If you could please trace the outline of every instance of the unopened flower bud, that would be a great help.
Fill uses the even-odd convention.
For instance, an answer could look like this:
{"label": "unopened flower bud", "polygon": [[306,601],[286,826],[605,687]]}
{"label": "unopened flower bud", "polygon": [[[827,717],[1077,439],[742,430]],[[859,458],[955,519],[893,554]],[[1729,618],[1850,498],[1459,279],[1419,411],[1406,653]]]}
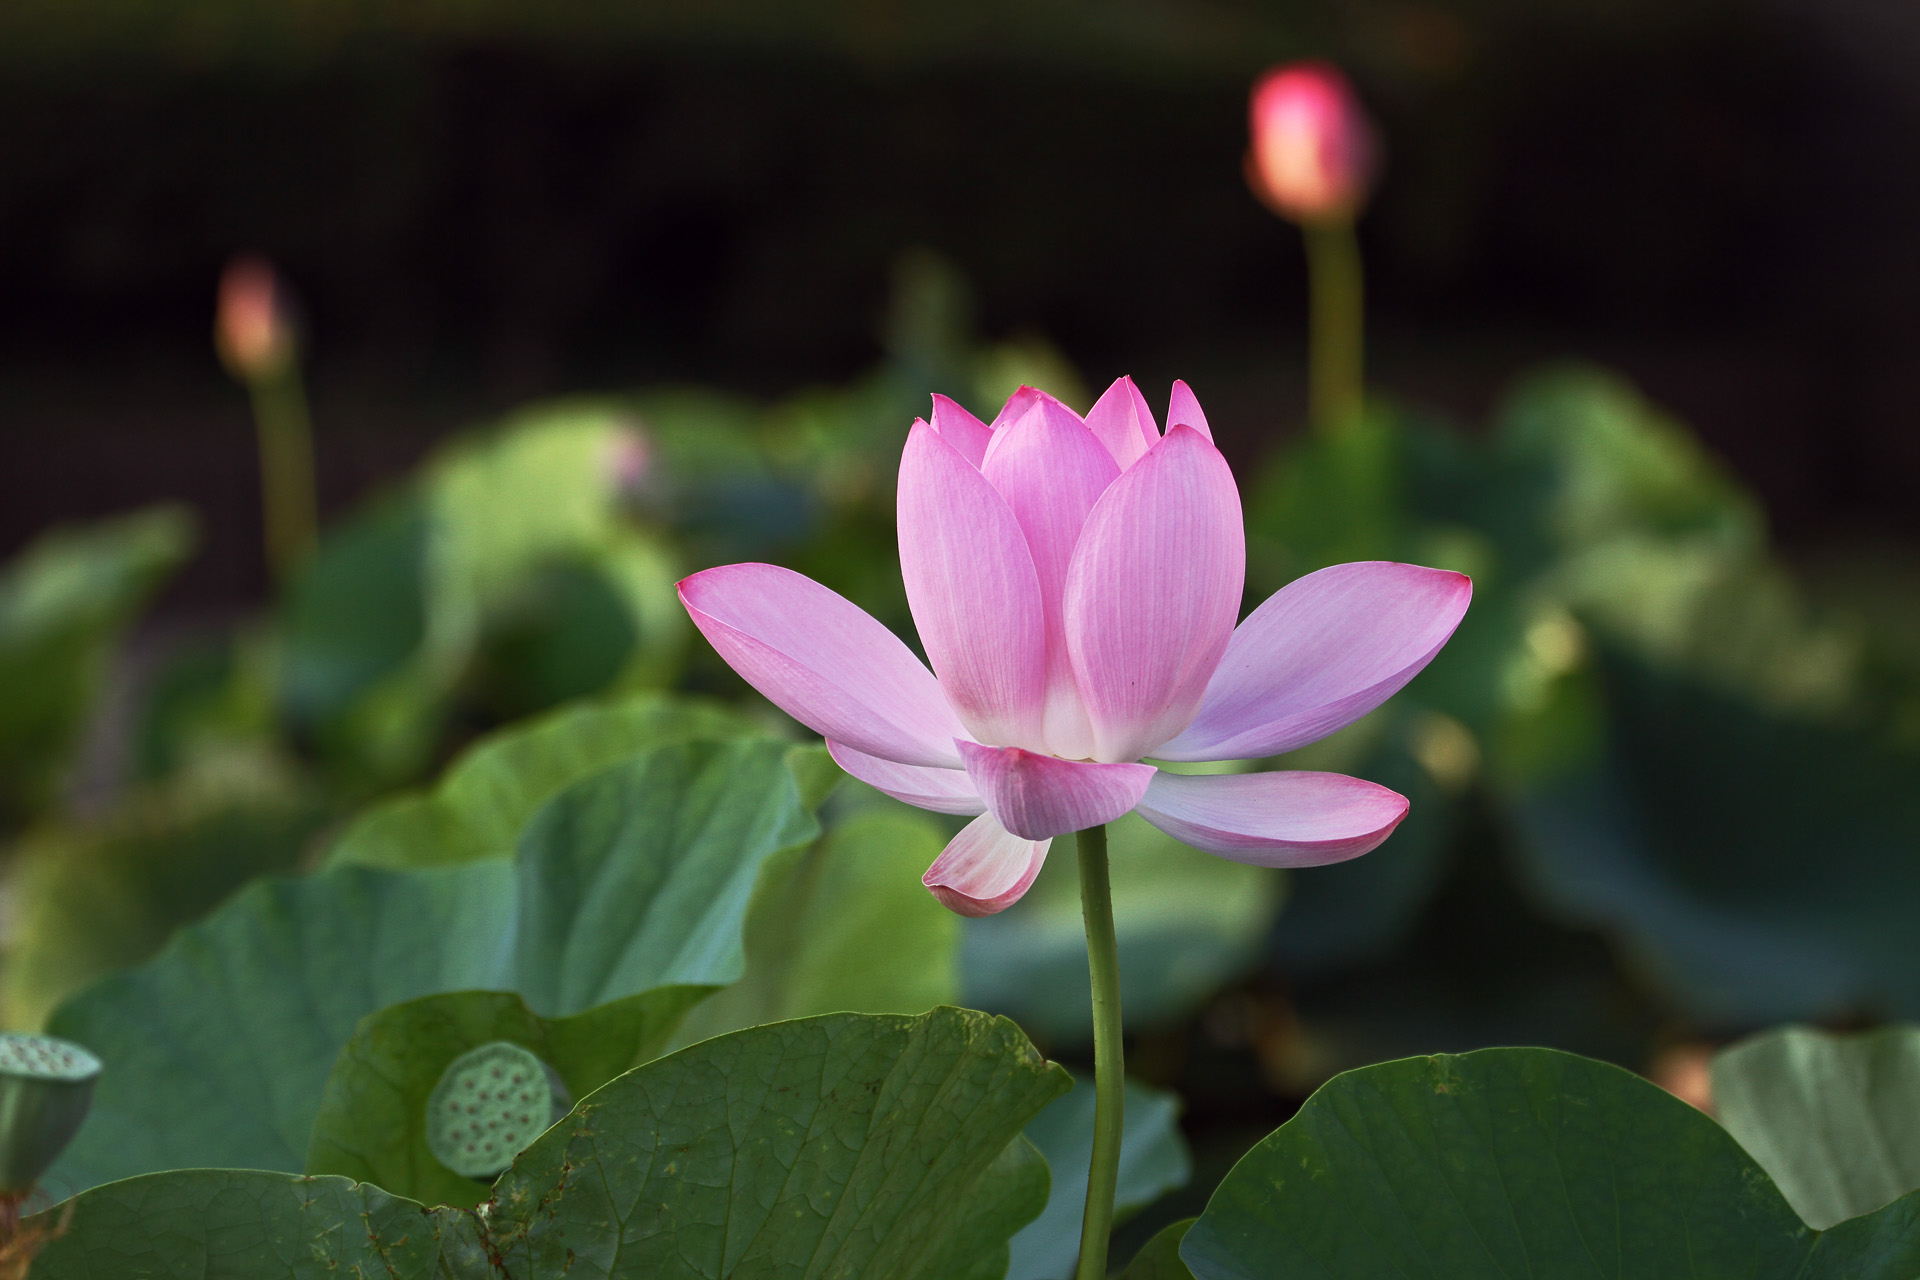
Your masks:
{"label": "unopened flower bud", "polygon": [[276,373],[292,358],[294,347],[294,326],[284,290],[272,265],[263,257],[248,254],[233,258],[223,273],[220,284],[215,329],[216,346],[223,363],[236,378],[249,382]]}
{"label": "unopened flower bud", "polygon": [[1337,68],[1325,62],[1300,62],[1269,72],[1256,85],[1250,99],[1251,146],[1247,158],[1247,178],[1257,196],[1285,218],[1304,223],[1332,221],[1352,217],[1364,202],[1376,169],[1377,149],[1373,130],[1349,83]]}

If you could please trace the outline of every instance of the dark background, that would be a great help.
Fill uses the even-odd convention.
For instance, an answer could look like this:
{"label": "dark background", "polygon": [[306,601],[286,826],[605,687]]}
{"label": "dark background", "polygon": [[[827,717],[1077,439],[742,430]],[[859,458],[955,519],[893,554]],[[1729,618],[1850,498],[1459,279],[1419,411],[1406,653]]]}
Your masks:
{"label": "dark background", "polygon": [[406,4],[17,1],[0,14],[0,554],[49,524],[178,496],[201,510],[205,549],[168,598],[171,609],[237,609],[263,594],[248,408],[214,360],[209,338],[215,277],[235,250],[268,252],[296,285],[307,315],[324,506],[338,510],[417,458],[440,436],[533,396],[664,382],[709,381],[767,396],[855,374],[878,358],[889,271],[903,248],[934,248],[972,280],[984,333],[1046,335],[1099,386],[1118,373],[1193,380],[1241,465],[1300,418],[1304,272],[1296,235],[1255,203],[1240,179],[1247,85],[1269,63],[1319,53],[1348,65],[1388,139],[1388,173],[1365,223],[1376,384],[1475,421],[1518,369],[1567,354],[1613,363],[1700,430],[1766,498],[1789,549],[1920,535],[1920,319],[1920,21],[1901,0],[1318,4],[1028,3]]}

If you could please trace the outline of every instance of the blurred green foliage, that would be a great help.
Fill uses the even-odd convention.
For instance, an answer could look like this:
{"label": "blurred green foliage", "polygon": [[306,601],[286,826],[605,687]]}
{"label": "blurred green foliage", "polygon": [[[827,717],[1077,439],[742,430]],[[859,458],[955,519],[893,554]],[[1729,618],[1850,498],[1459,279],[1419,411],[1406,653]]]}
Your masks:
{"label": "blurred green foliage", "polygon": [[7,832],[56,802],[86,721],[98,701],[115,645],[168,574],[187,558],[194,539],[189,515],[177,508],[158,508],[93,526],[49,531],[0,570],[0,832]]}
{"label": "blurred green foliage", "polygon": [[[1131,818],[1112,841],[1127,1016],[1143,1036],[1180,1035],[1236,983],[1289,1007],[1251,1035],[1272,1086],[1296,1091],[1368,1057],[1456,1046],[1447,1036],[1539,1040],[1631,1057],[1661,1023],[1729,1032],[1781,1018],[1898,1017],[1920,1005],[1908,920],[1920,912],[1920,636],[1903,559],[1825,558],[1811,577],[1775,555],[1759,505],[1685,429],[1601,369],[1558,367],[1523,381],[1483,430],[1469,432],[1386,402],[1349,432],[1296,439],[1242,478],[1250,545],[1247,606],[1312,568],[1351,558],[1399,558],[1473,573],[1476,601],[1452,643],[1398,699],[1333,738],[1266,765],[1355,772],[1408,794],[1414,810],[1391,842],[1359,861],[1291,876],[1197,855]],[[936,258],[902,258],[884,362],[863,378],[765,405],[709,388],[663,388],[533,408],[457,441],[335,525],[264,616],[214,640],[164,647],[129,692],[104,698],[102,676],[142,603],[187,549],[179,513],[47,537],[0,577],[0,788],[16,830],[6,870],[13,922],[0,989],[10,1022],[32,1026],[72,992],[140,961],[261,874],[325,867],[292,895],[361,877],[508,876],[565,800],[654,749],[719,747],[769,732],[804,808],[818,808],[838,776],[685,627],[673,580],[714,561],[771,559],[827,582],[913,641],[893,543],[893,475],[902,428],[942,389],[985,414],[1024,381],[1092,399],[1048,346],[976,342],[963,282]],[[954,999],[1008,1013],[1052,1051],[1084,1048],[1088,993],[1072,860],[1056,854],[1025,901],[997,918],[956,922],[914,883],[952,827],[850,784],[826,805],[825,839],[795,841],[734,890],[744,968],[680,1024],[680,1041],[839,1006],[906,1013]],[[88,722],[127,738],[128,774],[91,809],[62,800]],[[1471,1022],[1433,992],[1479,979],[1458,963],[1469,949],[1512,979],[1477,990]],[[1524,955],[1543,917],[1571,935],[1598,932],[1612,948]],[[545,1015],[582,1008],[535,991],[496,984]],[[250,889],[203,928],[262,909]],[[360,1014],[434,987],[384,990]],[[303,1152],[298,1124],[279,1144]]]}

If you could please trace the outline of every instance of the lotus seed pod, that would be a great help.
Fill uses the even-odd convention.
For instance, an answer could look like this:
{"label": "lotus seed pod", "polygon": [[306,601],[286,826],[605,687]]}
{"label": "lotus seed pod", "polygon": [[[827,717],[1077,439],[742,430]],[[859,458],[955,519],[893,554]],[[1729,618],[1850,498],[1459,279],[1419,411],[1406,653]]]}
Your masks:
{"label": "lotus seed pod", "polygon": [[467,1178],[490,1179],[502,1172],[532,1140],[566,1113],[572,1103],[558,1074],[531,1051],[510,1042],[498,1041],[479,1046],[456,1058],[444,1071],[427,1101],[427,1140],[432,1153],[445,1167]]}
{"label": "lotus seed pod", "polygon": [[17,1195],[28,1191],[65,1148],[83,1122],[90,1105],[94,1082],[103,1065],[94,1055],[78,1045],[49,1036],[9,1032],[0,1034],[0,1195]]}

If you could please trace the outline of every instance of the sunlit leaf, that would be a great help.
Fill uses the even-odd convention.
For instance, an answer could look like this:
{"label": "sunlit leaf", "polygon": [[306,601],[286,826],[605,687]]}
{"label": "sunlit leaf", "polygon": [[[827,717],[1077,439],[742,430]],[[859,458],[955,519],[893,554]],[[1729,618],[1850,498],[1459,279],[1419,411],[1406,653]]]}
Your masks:
{"label": "sunlit leaf", "polygon": [[818,832],[796,789],[783,742],[763,738],[663,746],[579,783],[550,802],[528,828],[515,860],[489,859],[443,868],[395,871],[343,865],[307,878],[258,883],[201,924],[182,932],[155,961],[84,991],[56,1012],[49,1028],[94,1050],[106,1062],[93,1113],[48,1182],[65,1191],[157,1169],[203,1165],[299,1171],[330,1064],[367,1013],[419,996],[468,989],[517,991],[544,1017],[564,1016],[662,985],[725,985],[743,972],[741,931],[758,869],[770,858],[810,842]]}
{"label": "sunlit leaf", "polygon": [[726,739],[752,732],[751,725],[715,705],[645,693],[610,705],[580,704],[508,728],[480,741],[453,763],[431,791],[393,797],[368,809],[336,839],[328,855],[329,864],[354,863],[389,867],[428,866],[510,855],[522,830],[540,806],[565,787],[619,761],[666,742]]}
{"label": "sunlit leaf", "polygon": [[1806,1027],[1781,1028],[1746,1039],[1716,1055],[1711,1066],[1715,1113],[1723,1124],[1773,1179],[1804,1220],[1820,1229],[1872,1211],[1920,1187],[1920,1029],[1908,1026],[1840,1036]]}

